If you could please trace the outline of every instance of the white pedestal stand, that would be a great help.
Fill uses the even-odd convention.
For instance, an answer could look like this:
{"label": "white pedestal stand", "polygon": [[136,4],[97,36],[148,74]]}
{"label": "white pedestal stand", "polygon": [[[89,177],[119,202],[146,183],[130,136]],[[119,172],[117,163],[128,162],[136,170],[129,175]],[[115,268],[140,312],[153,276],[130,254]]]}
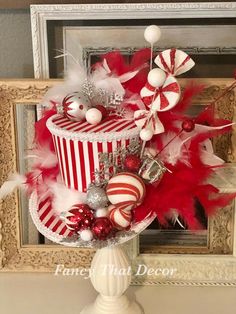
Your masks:
{"label": "white pedestal stand", "polygon": [[140,306],[136,302],[132,301],[132,302],[123,294],[129,286],[131,281],[131,268],[129,260],[123,249],[119,246],[112,247],[108,247],[97,250],[92,262],[91,267],[92,274],[91,277],[91,281],[95,289],[100,293],[96,299],[95,302],[85,307],[80,314],[144,314]]}

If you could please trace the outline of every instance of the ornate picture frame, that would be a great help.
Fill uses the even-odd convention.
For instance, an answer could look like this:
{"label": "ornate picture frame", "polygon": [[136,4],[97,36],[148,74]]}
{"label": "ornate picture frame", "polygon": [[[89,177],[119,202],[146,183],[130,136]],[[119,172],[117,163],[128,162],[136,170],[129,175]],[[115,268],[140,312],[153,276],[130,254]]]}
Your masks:
{"label": "ornate picture frame", "polygon": [[[89,267],[93,254],[93,250],[75,249],[70,249],[63,247],[57,247],[50,245],[26,245],[22,244],[22,234],[20,229],[21,223],[21,217],[18,194],[17,192],[0,201],[0,271],[52,271],[56,264],[62,262],[70,267],[77,265],[81,267]],[[0,143],[1,147],[0,162],[1,167],[0,186],[8,178],[9,174],[16,172],[17,168],[18,159],[16,151],[17,147],[15,119],[15,106],[23,104],[36,104],[40,102],[47,89],[55,84],[58,84],[59,81],[16,80],[0,81],[0,105],[1,109],[0,120],[0,126],[1,134]]]}
{"label": "ornate picture frame", "polygon": [[[50,63],[49,56],[49,50],[53,49],[55,57],[57,54],[55,49],[63,49],[62,42],[59,47],[54,46],[49,40],[49,24],[61,22],[63,26],[67,20],[70,25],[73,25],[74,21],[78,21],[83,26],[93,21],[98,21],[98,25],[102,25],[105,21],[114,21],[110,25],[119,25],[120,21],[127,20],[132,22],[139,19],[144,21],[144,26],[154,21],[172,20],[173,19],[181,21],[191,19],[197,21],[199,18],[206,21],[206,25],[210,19],[229,19],[236,18],[236,2],[173,2],[171,3],[137,3],[121,4],[117,3],[103,4],[88,4],[54,5],[31,5],[31,12],[32,38],[33,44],[34,64],[35,78],[47,78],[51,77],[49,67]],[[219,42],[214,43],[209,47],[200,42],[190,47],[185,43],[183,47],[186,51],[195,54],[235,54],[236,48],[232,39],[229,43],[224,42],[221,48]],[[230,38],[228,29],[226,32],[227,36],[222,36],[222,24],[216,31],[217,36],[226,40]],[[174,33],[173,38],[177,38],[182,32]],[[169,41],[167,45],[177,45],[174,41]],[[178,32],[178,27],[175,26],[171,31]],[[195,37],[196,42],[202,36]],[[57,33],[62,31],[57,26]],[[67,45],[64,37],[64,48]],[[200,33],[201,35],[207,32],[205,30]],[[210,32],[214,31],[214,27],[208,31]],[[195,23],[199,28],[199,22]],[[60,68],[59,72],[64,70]],[[189,41],[192,36],[188,37]],[[183,30],[184,35],[186,30]],[[86,52],[91,54],[91,51]]]}
{"label": "ornate picture frame", "polygon": [[[141,263],[150,268],[175,269],[173,276],[163,278],[156,274],[133,277],[133,284],[192,285],[211,285],[236,286],[236,265],[235,212],[235,208],[231,207],[230,212],[225,208],[226,214],[224,219],[217,217],[212,220],[213,227],[212,246],[218,246],[220,241],[232,247],[231,253],[227,255],[169,254],[139,254],[138,239],[124,244],[132,260],[133,270],[138,268]],[[21,220],[18,193],[15,193],[0,201],[0,270],[4,272],[14,271],[54,272],[57,264],[62,264],[69,268],[78,267],[88,268],[94,253],[91,249],[70,248],[54,245],[28,245],[22,243]],[[0,160],[1,171],[0,186],[8,178],[9,174],[17,171],[18,158],[17,153],[17,131],[15,121],[15,106],[23,104],[35,104],[39,103],[47,89],[54,85],[59,84],[61,80],[9,80],[0,82],[0,128],[1,134],[0,143],[1,147]],[[197,81],[206,84],[206,91],[202,99],[208,103],[211,99],[209,95],[214,98],[214,93],[224,90],[229,80],[203,79]],[[235,97],[233,92],[223,104],[219,104],[222,112],[224,107],[226,116],[233,115],[235,103]],[[232,182],[225,182],[220,179],[219,187],[222,192],[232,192],[236,188]],[[235,175],[235,165],[231,164],[230,171]],[[180,81],[182,86],[188,83],[189,79],[185,79]],[[220,144],[222,151],[226,149],[225,144]],[[230,106],[231,111],[227,112]]]}

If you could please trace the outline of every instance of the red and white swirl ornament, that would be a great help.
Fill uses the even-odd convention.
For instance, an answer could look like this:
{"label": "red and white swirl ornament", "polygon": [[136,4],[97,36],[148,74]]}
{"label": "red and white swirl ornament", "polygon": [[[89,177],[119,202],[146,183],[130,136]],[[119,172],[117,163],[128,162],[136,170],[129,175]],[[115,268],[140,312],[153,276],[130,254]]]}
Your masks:
{"label": "red and white swirl ornament", "polygon": [[119,173],[114,176],[109,180],[106,191],[107,192],[107,196],[111,204],[117,204],[122,203],[127,206],[125,210],[130,210],[136,206],[141,204],[145,195],[146,190],[145,185],[140,177],[132,173],[126,172],[122,172],[124,173]]}
{"label": "red and white swirl ornament", "polygon": [[130,226],[132,219],[132,213],[130,210],[126,210],[126,205],[119,203],[121,204],[111,205],[108,207],[109,214],[109,218],[115,228],[119,230],[125,229]]}

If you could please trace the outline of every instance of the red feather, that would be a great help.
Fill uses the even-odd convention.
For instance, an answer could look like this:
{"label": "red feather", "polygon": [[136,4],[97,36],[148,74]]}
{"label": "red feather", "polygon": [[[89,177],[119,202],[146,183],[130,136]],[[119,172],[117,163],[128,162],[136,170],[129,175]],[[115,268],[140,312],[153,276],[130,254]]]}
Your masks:
{"label": "red feather", "polygon": [[200,94],[204,89],[204,85],[200,85],[193,82],[190,83],[190,84],[186,86],[183,92],[181,99],[178,103],[172,110],[172,112],[179,113],[184,113],[192,104],[193,99],[195,96]]}
{"label": "red feather", "polygon": [[196,195],[198,199],[204,208],[207,215],[211,215],[215,214],[216,210],[217,210],[226,206],[236,197],[236,193],[219,193],[218,189],[212,185],[208,184],[200,186],[199,186],[196,192]]}
{"label": "red feather", "polygon": [[149,48],[145,48],[138,51],[134,54],[130,63],[128,60],[128,56],[124,56],[118,51],[113,51],[106,54],[102,56],[103,61],[105,58],[112,73],[119,76],[127,72],[139,70],[135,77],[128,81],[122,84],[128,94],[128,90],[133,93],[140,93],[141,88],[146,84],[149,68],[149,64],[151,53]]}
{"label": "red feather", "polygon": [[48,110],[44,112],[43,118],[42,118],[38,121],[35,124],[35,141],[36,145],[43,147],[45,146],[49,147],[53,152],[54,150],[54,148],[52,136],[46,125],[47,120],[56,113],[56,111],[52,109],[53,110]]}
{"label": "red feather", "polygon": [[[28,193],[32,193],[34,190],[41,191],[47,190],[46,183],[49,179],[51,181],[55,181],[59,173],[59,166],[56,161],[53,166],[50,167],[42,166],[42,162],[38,162],[36,157],[33,167],[31,171],[26,174],[26,179],[27,177],[26,184]],[[35,123],[35,137],[34,141],[35,143],[35,147],[39,152],[43,152],[44,148],[50,149],[54,154],[55,152],[52,136],[46,125],[47,120],[56,113],[55,109],[51,109],[44,112],[43,116],[40,120]]]}

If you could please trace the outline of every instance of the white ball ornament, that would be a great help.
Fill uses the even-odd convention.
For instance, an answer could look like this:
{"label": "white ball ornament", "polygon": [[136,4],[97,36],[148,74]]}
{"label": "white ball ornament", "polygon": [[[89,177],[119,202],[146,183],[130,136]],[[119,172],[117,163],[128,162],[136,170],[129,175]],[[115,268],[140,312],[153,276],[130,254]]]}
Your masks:
{"label": "white ball ornament", "polygon": [[105,208],[99,208],[101,209],[97,209],[95,213],[96,218],[102,217],[106,217],[108,214],[108,210]]}
{"label": "white ball ornament", "polygon": [[146,141],[144,142],[151,140],[154,134],[154,132],[150,129],[147,128],[146,130],[145,128],[140,131],[140,136],[141,140]]}
{"label": "white ball ornament", "polygon": [[166,80],[166,73],[162,70],[158,68],[154,68],[156,69],[153,69],[149,72],[147,80],[150,85],[157,88],[163,86]]}
{"label": "white ball ornament", "polygon": [[101,111],[95,108],[93,108],[89,109],[86,113],[86,120],[89,124],[96,125],[100,123],[102,119],[102,115]]}
{"label": "white ball ornament", "polygon": [[160,39],[161,35],[161,31],[159,27],[155,25],[151,25],[147,27],[144,32],[144,37],[146,41],[152,45],[158,41]]}
{"label": "white ball ornament", "polygon": [[92,231],[88,229],[85,229],[80,232],[80,236],[83,241],[91,241],[93,239],[93,235]]}

